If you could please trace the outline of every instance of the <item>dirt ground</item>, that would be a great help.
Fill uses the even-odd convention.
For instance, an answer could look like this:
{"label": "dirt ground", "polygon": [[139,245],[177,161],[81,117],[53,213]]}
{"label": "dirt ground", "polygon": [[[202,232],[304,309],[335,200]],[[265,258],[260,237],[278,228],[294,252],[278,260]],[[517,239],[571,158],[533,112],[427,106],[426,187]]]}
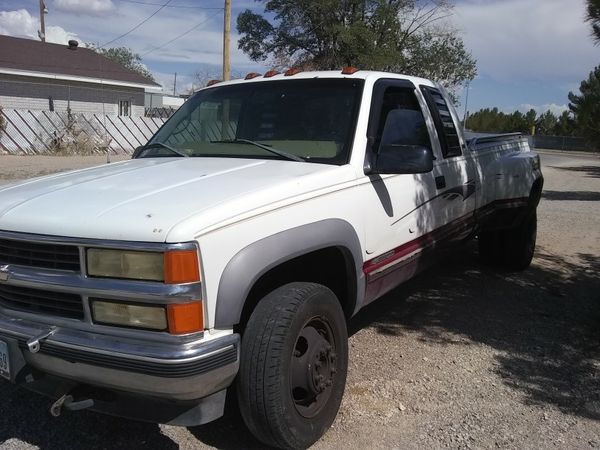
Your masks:
{"label": "dirt ground", "polygon": [[[349,377],[343,404],[333,428],[314,446],[318,449],[360,448],[433,449],[442,448],[465,449],[581,449],[600,448],[600,157],[544,152],[542,156],[546,185],[538,213],[539,222],[537,255],[531,268],[521,273],[500,273],[480,265],[473,244],[362,311],[351,324]],[[50,401],[0,381],[0,449],[62,448],[154,448],[159,449],[262,448],[245,429],[238,415],[233,413],[211,424],[190,429],[140,423],[88,413],[67,413],[55,420],[48,413]],[[76,158],[0,156],[0,183],[106,161],[104,157]]]}

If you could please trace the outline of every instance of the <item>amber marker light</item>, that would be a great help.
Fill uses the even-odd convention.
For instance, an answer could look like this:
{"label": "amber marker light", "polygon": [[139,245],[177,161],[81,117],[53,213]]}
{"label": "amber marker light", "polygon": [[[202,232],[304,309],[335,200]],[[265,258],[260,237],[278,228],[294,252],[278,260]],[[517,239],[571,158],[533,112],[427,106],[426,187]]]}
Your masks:
{"label": "amber marker light", "polygon": [[349,66],[343,68],[341,73],[345,75],[351,75],[359,71],[359,69],[354,67]]}
{"label": "amber marker light", "polygon": [[207,85],[206,86],[208,87],[212,86],[221,82],[221,80],[215,79],[208,81]]}
{"label": "amber marker light", "polygon": [[198,301],[198,302],[179,304],[171,304],[167,306],[168,326],[169,334],[186,334],[204,330],[202,302]]}
{"label": "amber marker light", "polygon": [[292,76],[297,74],[303,71],[299,68],[290,68],[285,72],[284,76]]}
{"label": "amber marker light", "polygon": [[250,72],[245,76],[245,80],[248,80],[261,76],[261,74],[256,72]]}
{"label": "amber marker light", "polygon": [[270,70],[266,72],[263,77],[265,78],[269,78],[274,76],[278,74],[279,74],[279,72],[275,70]]}
{"label": "amber marker light", "polygon": [[167,251],[164,255],[164,279],[166,284],[174,284],[196,282],[201,281],[197,250],[173,250],[171,251]]}

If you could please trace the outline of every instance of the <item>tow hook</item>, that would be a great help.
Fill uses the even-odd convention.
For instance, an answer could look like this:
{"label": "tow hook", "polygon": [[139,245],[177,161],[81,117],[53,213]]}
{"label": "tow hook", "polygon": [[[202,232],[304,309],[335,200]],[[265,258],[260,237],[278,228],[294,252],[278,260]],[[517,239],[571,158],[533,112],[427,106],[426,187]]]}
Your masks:
{"label": "tow hook", "polygon": [[51,327],[51,328],[35,337],[30,338],[27,342],[27,347],[31,353],[35,353],[39,352],[40,348],[42,342],[52,335],[57,331],[57,327]]}
{"label": "tow hook", "polygon": [[50,412],[53,417],[59,417],[62,411],[63,407],[68,410],[77,411],[89,408],[94,405],[94,399],[86,399],[79,401],[74,401],[73,395],[66,394],[61,397],[54,403],[51,405]]}

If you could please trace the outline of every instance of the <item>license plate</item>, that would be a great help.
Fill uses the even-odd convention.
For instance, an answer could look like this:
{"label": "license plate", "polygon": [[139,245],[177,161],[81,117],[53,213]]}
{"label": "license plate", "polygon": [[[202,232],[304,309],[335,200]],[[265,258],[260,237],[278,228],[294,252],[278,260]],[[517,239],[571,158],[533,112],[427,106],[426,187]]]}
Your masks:
{"label": "license plate", "polygon": [[8,346],[6,342],[0,341],[0,376],[10,380],[10,370],[9,355]]}

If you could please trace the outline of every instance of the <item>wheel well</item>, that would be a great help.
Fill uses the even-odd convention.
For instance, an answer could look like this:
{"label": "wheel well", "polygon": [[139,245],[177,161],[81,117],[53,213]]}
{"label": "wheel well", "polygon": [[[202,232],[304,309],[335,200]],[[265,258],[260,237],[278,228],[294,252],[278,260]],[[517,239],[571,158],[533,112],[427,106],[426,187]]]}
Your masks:
{"label": "wheel well", "polygon": [[340,247],[326,247],[292,259],[270,269],[257,280],[251,289],[245,301],[239,323],[236,327],[238,332],[242,332],[255,307],[262,298],[274,289],[291,282],[313,282],[321,284],[331,289],[338,299],[347,318],[351,316],[354,310],[356,299],[356,277],[352,255],[348,250]]}

